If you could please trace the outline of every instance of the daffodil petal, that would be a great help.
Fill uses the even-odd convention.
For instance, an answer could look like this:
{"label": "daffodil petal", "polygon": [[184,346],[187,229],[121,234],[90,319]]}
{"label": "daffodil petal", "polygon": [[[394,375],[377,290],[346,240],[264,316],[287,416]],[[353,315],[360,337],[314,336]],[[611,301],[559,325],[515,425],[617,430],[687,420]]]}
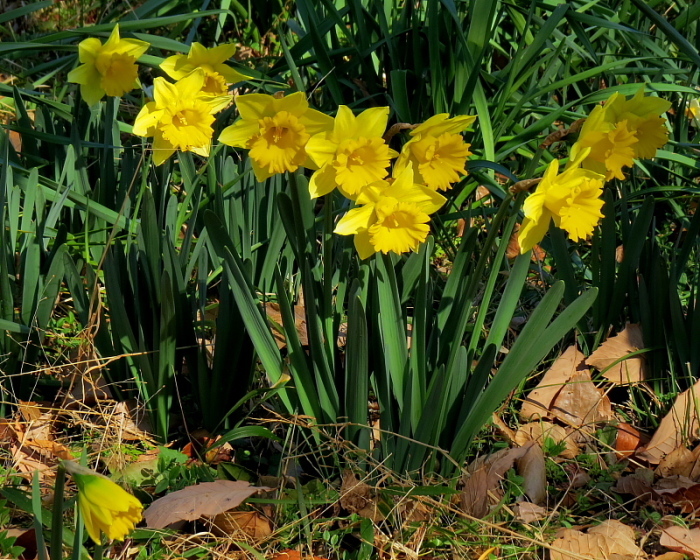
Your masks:
{"label": "daffodil petal", "polygon": [[374,205],[367,205],[354,208],[348,211],[339,221],[334,231],[338,235],[350,235],[357,234],[359,231],[368,229],[372,223],[374,211]]}

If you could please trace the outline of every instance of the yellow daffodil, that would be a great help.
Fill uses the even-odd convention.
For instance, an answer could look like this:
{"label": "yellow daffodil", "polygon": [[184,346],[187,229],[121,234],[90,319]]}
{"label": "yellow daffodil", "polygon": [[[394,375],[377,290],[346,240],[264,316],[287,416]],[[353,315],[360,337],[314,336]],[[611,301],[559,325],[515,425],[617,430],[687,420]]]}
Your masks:
{"label": "yellow daffodil", "polygon": [[693,99],[688,103],[686,111],[686,115],[692,122],[696,128],[700,128],[700,103],[697,98]]}
{"label": "yellow daffodil", "polygon": [[550,221],[554,220],[556,226],[567,231],[570,239],[576,241],[590,236],[602,215],[601,210],[604,202],[601,197],[604,180],[604,176],[587,169],[581,169],[580,164],[588,155],[590,149],[586,148],[578,152],[577,156],[562,173],[558,175],[559,163],[555,158],[549,165],[535,192],[526,199],[523,208],[525,215],[519,234],[521,253],[525,253],[542,240],[549,227]]}
{"label": "yellow daffodil", "polygon": [[572,155],[586,148],[590,148],[589,156],[582,164],[584,168],[604,174],[607,181],[613,178],[624,179],[623,167],[632,167],[635,158],[651,158],[655,156],[656,150],[664,145],[667,141],[668,134],[662,114],[670,108],[671,103],[663,99],[645,95],[643,86],[630,100],[618,93],[614,93],[602,106],[595,107],[582,127],[578,142],[572,151]]}
{"label": "yellow daffodil", "polygon": [[429,215],[437,211],[447,201],[442,195],[423,185],[414,184],[414,174],[411,166],[407,166],[395,179],[377,181],[363,188],[356,201],[358,206],[352,209],[338,222],[335,233],[342,235],[354,235],[354,243],[360,257],[364,259],[378,252],[386,253],[390,252],[399,253],[417,250],[429,233]]}
{"label": "yellow daffodil", "polygon": [[607,118],[618,125],[626,121],[628,130],[636,135],[638,142],[634,144],[635,158],[653,158],[657,150],[666,144],[668,137],[668,132],[665,119],[661,116],[672,106],[671,102],[657,97],[644,95],[644,87],[641,87],[631,99],[627,99],[622,95],[615,93],[605,104]]}
{"label": "yellow daffodil", "polygon": [[227,106],[231,100],[229,96],[204,96],[201,91],[205,76],[201,69],[197,69],[173,85],[162,78],[155,78],[154,83],[154,101],[147,103],[137,115],[132,132],[138,136],[153,137],[154,164],[161,165],[177,150],[190,151],[206,157],[209,153],[213,130],[214,114]]}
{"label": "yellow daffodil", "polygon": [[370,108],[355,116],[349,107],[341,105],[333,122],[332,130],[314,135],[308,142],[305,150],[319,169],[312,175],[309,186],[312,199],[326,194],[338,187],[347,198],[355,199],[364,187],[371,183],[384,179],[388,174],[387,169],[392,158],[398,155],[395,151],[390,149],[382,137],[386,129],[389,113],[389,107]]}
{"label": "yellow daffodil", "polygon": [[95,543],[101,544],[101,533],[105,534],[109,540],[123,540],[141,520],[143,507],[139,500],[106,477],[74,463],[69,461],[62,461],[63,466],[73,477],[78,487],[78,506],[86,528],[89,535]]}
{"label": "yellow daffodil", "polygon": [[301,166],[313,169],[318,169],[305,150],[306,145],[312,135],[331,130],[334,121],[331,117],[309,107],[306,95],[301,91],[285,97],[278,98],[264,94],[250,94],[237,97],[236,104],[242,119],[223,130],[219,137],[219,141],[230,146],[248,149],[256,179],[261,182],[273,175],[296,170]]}
{"label": "yellow daffodil", "polygon": [[636,135],[627,129],[627,123],[623,121],[617,125],[607,120],[605,107],[600,105],[595,107],[583,125],[578,140],[571,149],[572,160],[577,159],[577,154],[584,150],[588,150],[588,155],[583,162],[583,167],[605,176],[606,181],[613,178],[624,179],[623,167],[631,167],[634,163],[635,152],[633,147],[638,141]]}
{"label": "yellow daffodil", "polygon": [[103,45],[98,38],[88,38],[79,43],[79,60],[82,64],[68,73],[68,81],[80,84],[81,94],[86,103],[91,106],[97,104],[104,95],[119,97],[131,90],[140,86],[137,75],[138,69],[136,62],[149,48],[149,43],[134,39],[120,39],[119,26],[116,24],[107,42]]}
{"label": "yellow daffodil", "polygon": [[239,82],[248,78],[224,63],[234,55],[236,48],[234,44],[226,44],[211,48],[207,48],[194,41],[191,46],[188,55],[180,54],[169,57],[160,64],[160,68],[169,76],[176,80],[182,79],[198,67],[204,72],[205,78],[202,90],[205,93],[216,96],[228,94],[228,84]]}
{"label": "yellow daffodil", "polygon": [[475,121],[476,117],[463,115],[452,118],[447,113],[435,115],[411,131],[412,138],[404,145],[395,166],[399,171],[411,164],[416,172],[418,181],[435,190],[447,190],[467,173],[465,167],[467,158],[470,154],[470,144],[466,143],[459,133],[463,131]]}

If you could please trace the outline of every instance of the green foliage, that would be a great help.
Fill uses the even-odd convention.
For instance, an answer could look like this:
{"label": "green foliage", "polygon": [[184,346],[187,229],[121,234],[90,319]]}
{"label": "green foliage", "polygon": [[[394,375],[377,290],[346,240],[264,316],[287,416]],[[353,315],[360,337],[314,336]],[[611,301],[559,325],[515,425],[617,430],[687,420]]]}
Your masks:
{"label": "green foliage", "polygon": [[[0,136],[0,328],[9,334],[0,338],[2,415],[16,402],[50,395],[51,390],[27,373],[46,363],[45,340],[67,330],[64,315],[109,364],[104,371],[118,398],[137,397],[147,404],[156,435],[165,442],[174,434],[173,416],[224,434],[224,440],[273,436],[266,428],[245,426],[250,400],[271,402],[278,413],[306,416],[321,425],[347,421],[344,437],[397,471],[450,473],[469,453],[471,441],[505,399],[577,328],[579,343],[589,351],[627,321],[642,322],[655,389],[660,393],[686,388],[700,374],[700,330],[698,248],[700,217],[687,206],[697,194],[697,130],[685,118],[685,105],[697,86],[696,10],[689,4],[671,18],[640,2],[505,3],[496,1],[403,3],[374,0],[281,3],[221,1],[215,6],[148,0],[126,14],[106,11],[94,26],[17,36],[0,46],[0,52],[17,67],[18,86],[0,85],[17,115]],[[77,42],[89,34],[104,36],[118,20],[123,32],[152,43],[156,54],[145,56],[147,84],[169,52],[186,52],[190,42],[220,43],[234,35],[271,58],[258,57],[251,88],[274,93],[292,82],[326,112],[344,103],[356,108],[388,104],[395,122],[418,123],[436,113],[477,114],[468,177],[449,193],[449,203],[434,221],[434,236],[410,256],[380,255],[360,262],[348,239],[332,235],[336,219],[349,208],[340,195],[311,201],[303,172],[256,183],[247,160],[225,145],[215,145],[207,161],[187,152],[155,168],[142,141],[130,134],[134,110],[145,101],[138,92],[87,109],[62,81],[75,60]],[[613,183],[606,193],[605,217],[591,244],[571,242],[555,227],[541,245],[551,255],[541,268],[526,255],[508,259],[507,245],[520,218],[524,195],[511,197],[503,182],[537,177],[549,161],[565,153],[565,140],[546,149],[542,140],[558,126],[569,126],[614,91],[632,95],[641,83],[675,103],[670,144],[652,162],[640,162],[626,181]],[[279,306],[285,343],[280,349],[264,307],[272,300]],[[381,437],[369,429],[368,399],[378,402]],[[1,21],[18,20],[47,5],[43,2],[4,14]],[[232,108],[217,116],[217,132],[236,118]],[[528,317],[516,339],[512,321],[516,317]],[[10,145],[9,132],[21,134],[21,151]],[[436,255],[450,263],[448,275],[438,268]],[[459,219],[468,224],[459,240],[454,233]],[[479,185],[489,189],[489,199],[476,200]],[[299,332],[295,310],[305,315],[304,333]],[[69,312],[56,313],[58,301],[69,302]],[[161,490],[180,483],[175,480],[158,480]]]}

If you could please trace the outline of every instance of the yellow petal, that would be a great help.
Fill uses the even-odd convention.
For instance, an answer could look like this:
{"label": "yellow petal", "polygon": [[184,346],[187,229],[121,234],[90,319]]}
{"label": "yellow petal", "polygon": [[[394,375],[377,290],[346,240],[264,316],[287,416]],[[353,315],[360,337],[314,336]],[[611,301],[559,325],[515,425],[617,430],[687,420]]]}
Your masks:
{"label": "yellow petal", "polygon": [[163,138],[159,131],[156,131],[153,144],[153,160],[155,165],[158,166],[162,164],[176,152],[176,151],[170,142]]}
{"label": "yellow petal", "polygon": [[334,122],[334,128],[333,133],[338,141],[354,138],[356,137],[356,118],[351,109],[344,105],[339,105],[337,113]]}
{"label": "yellow petal", "polygon": [[333,142],[329,133],[321,133],[311,137],[305,147],[305,150],[308,156],[313,160],[315,164],[321,167],[327,164],[333,159],[338,148],[338,145]]}
{"label": "yellow petal", "polygon": [[306,96],[303,92],[297,92],[279,99],[273,99],[272,106],[274,112],[286,111],[298,117],[308,110],[309,106]]}
{"label": "yellow petal", "polygon": [[365,110],[357,116],[356,123],[358,134],[365,137],[381,137],[385,134],[389,116],[389,107],[376,107]]}
{"label": "yellow petal", "polygon": [[236,100],[236,105],[240,114],[243,119],[256,121],[265,116],[272,116],[267,114],[269,109],[272,105],[273,97],[265,94],[247,94],[239,96]]}
{"label": "yellow petal", "polygon": [[245,81],[251,77],[230,67],[226,65],[217,65],[217,71],[223,76],[227,83],[235,84],[239,82]]}
{"label": "yellow petal", "polygon": [[300,118],[300,120],[305,127],[307,132],[312,136],[323,132],[330,133],[333,129],[333,118],[314,109],[308,109]]}
{"label": "yellow petal", "polygon": [[255,159],[251,159],[251,164],[255,176],[257,181],[261,183],[263,182],[273,175],[274,173],[270,172],[267,167],[262,167]]}
{"label": "yellow petal", "polygon": [[311,176],[309,187],[310,194],[312,199],[322,196],[331,192],[336,186],[335,175],[335,171],[332,165],[325,165]]}
{"label": "yellow petal", "polygon": [[208,61],[212,66],[221,64],[232,58],[236,51],[236,45],[234,44],[230,43],[217,46],[209,49],[206,55]]}
{"label": "yellow petal", "polygon": [[194,69],[189,63],[188,65],[187,56],[183,54],[178,54],[166,58],[159,66],[167,75],[176,80],[181,79]]}
{"label": "yellow petal", "polygon": [[374,205],[367,205],[354,208],[348,211],[343,218],[340,219],[333,233],[341,235],[350,235],[357,234],[359,231],[368,229],[374,220]]}
{"label": "yellow petal", "polygon": [[526,217],[522,222],[522,226],[518,233],[518,240],[520,244],[521,255],[530,250],[543,239],[548,230],[551,217],[551,213],[546,209],[540,216],[540,218],[537,222]]}
{"label": "yellow petal", "polygon": [[136,135],[146,137],[154,136],[155,132],[155,128],[163,114],[163,109],[156,109],[156,102],[149,102],[141,109],[135,120],[132,131]]}
{"label": "yellow petal", "polygon": [[363,260],[368,258],[377,252],[370,240],[369,232],[366,230],[362,231],[355,235],[354,240],[354,244],[359,256]]}
{"label": "yellow petal", "polygon": [[154,99],[158,107],[163,107],[176,106],[178,102],[178,91],[175,86],[161,77],[159,77],[154,79],[154,87],[153,91]]}
{"label": "yellow petal", "polygon": [[205,77],[204,72],[198,68],[183,78],[178,81],[175,85],[179,93],[180,97],[187,98],[191,98],[197,96],[201,90],[204,82]]}
{"label": "yellow petal", "polygon": [[79,61],[82,63],[93,63],[96,57],[102,49],[102,44],[98,38],[89,38],[80,42],[78,46],[79,54]]}
{"label": "yellow petal", "polygon": [[257,121],[240,120],[235,123],[225,128],[221,133],[219,137],[219,141],[230,146],[242,148],[247,148],[249,140],[260,131],[260,126]]}

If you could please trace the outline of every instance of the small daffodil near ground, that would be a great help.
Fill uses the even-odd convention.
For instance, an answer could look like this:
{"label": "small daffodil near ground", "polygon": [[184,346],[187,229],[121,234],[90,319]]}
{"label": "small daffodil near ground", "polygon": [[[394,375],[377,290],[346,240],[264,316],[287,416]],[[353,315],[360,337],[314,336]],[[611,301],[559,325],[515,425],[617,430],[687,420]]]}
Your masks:
{"label": "small daffodil near ground", "polygon": [[101,533],[105,534],[109,540],[123,540],[141,520],[143,507],[139,500],[106,477],[69,461],[63,461],[63,466],[73,477],[78,487],[78,504],[82,518],[89,535],[95,543],[100,544],[102,540]]}

